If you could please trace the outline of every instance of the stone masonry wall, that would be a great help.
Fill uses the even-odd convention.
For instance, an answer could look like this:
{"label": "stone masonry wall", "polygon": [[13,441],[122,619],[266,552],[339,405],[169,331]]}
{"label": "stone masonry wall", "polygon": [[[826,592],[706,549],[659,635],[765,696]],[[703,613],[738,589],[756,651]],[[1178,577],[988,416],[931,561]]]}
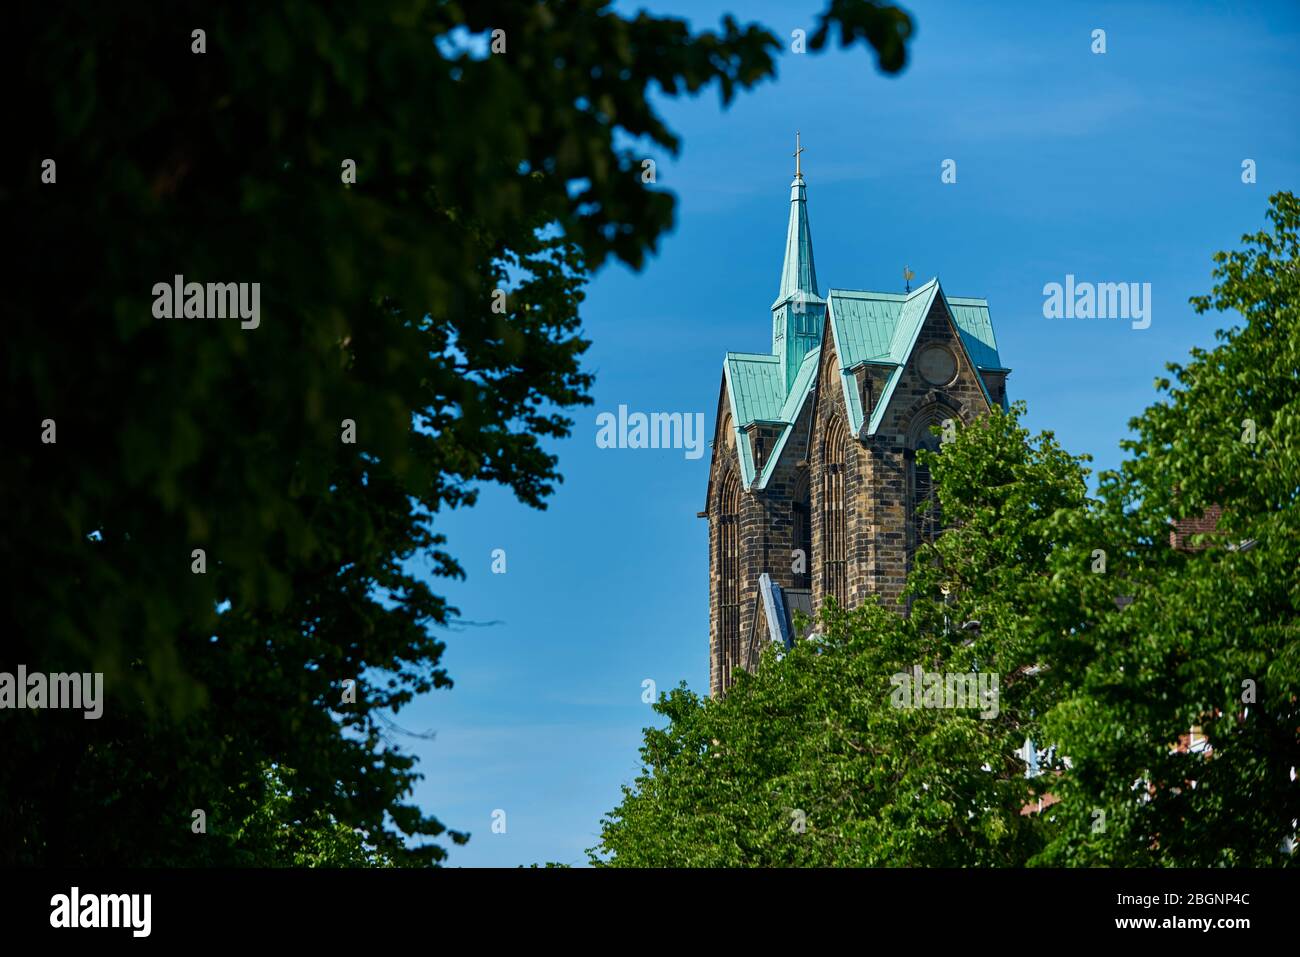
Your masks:
{"label": "stone masonry wall", "polygon": [[[977,374],[960,346],[957,332],[940,299],[936,297],[875,436],[849,435],[840,367],[829,328],[824,331],[818,379],[764,491],[741,490],[739,516],[740,629],[737,661],[725,661],[720,639],[720,489],[729,471],[739,477],[734,435],[725,401],[721,403],[710,476],[712,490],[707,510],[710,526],[710,688],[713,695],[724,693],[724,674],[740,667],[753,625],[759,575],[766,572],[782,587],[794,586],[792,563],[795,498],[806,469],[812,552],[808,557],[814,612],[819,613],[826,599],[822,570],[825,553],[824,493],[827,464],[823,438],[834,420],[843,422],[847,438],[845,454],[846,603],[850,608],[877,594],[884,605],[905,612],[898,603],[916,546],[911,515],[914,505],[910,466],[917,444],[926,440],[925,426],[951,417],[967,424],[990,409]],[[957,363],[950,382],[937,385],[925,381],[917,367],[917,356],[932,342],[946,345]],[[763,432],[770,451],[776,433]],[[861,388],[857,377],[849,376],[850,388]],[[877,402],[881,388],[871,390]]]}

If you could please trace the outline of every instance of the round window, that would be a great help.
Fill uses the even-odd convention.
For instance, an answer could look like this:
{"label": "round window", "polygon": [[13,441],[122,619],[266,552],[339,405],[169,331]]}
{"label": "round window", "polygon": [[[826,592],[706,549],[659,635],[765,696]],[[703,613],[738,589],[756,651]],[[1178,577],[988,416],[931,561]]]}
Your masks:
{"label": "round window", "polygon": [[923,378],[932,385],[945,385],[952,381],[957,371],[957,364],[952,352],[942,345],[931,345],[924,348],[917,358],[917,368]]}

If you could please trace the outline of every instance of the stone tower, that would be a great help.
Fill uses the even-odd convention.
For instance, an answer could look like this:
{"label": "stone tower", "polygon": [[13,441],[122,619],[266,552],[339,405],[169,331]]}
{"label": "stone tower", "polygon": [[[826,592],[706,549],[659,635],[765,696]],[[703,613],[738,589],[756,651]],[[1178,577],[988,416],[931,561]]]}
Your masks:
{"label": "stone tower", "polygon": [[872,594],[902,612],[897,602],[918,541],[937,532],[937,516],[922,506],[930,495],[929,472],[916,462],[916,450],[939,445],[929,427],[948,419],[967,423],[996,405],[1006,408],[1006,369],[1000,360],[986,300],[946,296],[937,278],[906,292],[877,292],[830,288],[823,299],[818,286],[799,149],[778,295],[772,305],[771,353],[728,353],[724,358],[705,511],[710,530],[710,690],[715,695],[726,692],[737,669],[751,667],[768,641],[792,644],[794,612],[818,613],[829,595],[850,608]]}

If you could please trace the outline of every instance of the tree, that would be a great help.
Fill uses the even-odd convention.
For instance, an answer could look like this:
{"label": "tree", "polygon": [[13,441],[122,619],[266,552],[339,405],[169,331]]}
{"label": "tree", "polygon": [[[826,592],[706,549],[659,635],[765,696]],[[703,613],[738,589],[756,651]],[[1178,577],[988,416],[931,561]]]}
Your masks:
{"label": "tree", "polygon": [[[1219,346],[1193,350],[1187,364],[1171,363],[1156,387],[1168,395],[1132,420],[1127,459],[1117,472],[1101,474],[1098,507],[1064,528],[1052,575],[1033,611],[1046,659],[1058,661],[1060,699],[1045,717],[1047,732],[1074,761],[1074,769],[1061,780],[1060,833],[1040,859],[1045,863],[1203,867],[1293,864],[1291,848],[1300,812],[1296,771],[1300,766],[1300,573],[1300,393],[1300,202],[1289,192],[1271,197],[1271,230],[1243,236],[1244,250],[1217,253],[1214,291],[1191,300],[1198,312],[1236,311],[1242,323],[1217,332]],[[1213,506],[1222,509],[1215,532],[1197,536],[1191,550],[1171,548],[1172,523],[1200,515]],[[1109,555],[1105,575],[1090,573],[1085,556],[1095,547]]]}
{"label": "tree", "polygon": [[[1023,671],[1034,664],[1031,641],[1018,625],[1017,602],[1045,571],[1052,546],[1048,530],[1057,512],[1083,506],[1085,469],[1046,433],[1033,439],[1018,424],[1018,408],[1005,415],[999,410],[959,433],[940,455],[927,453],[943,515],[954,526],[921,552],[907,589],[912,611],[905,619],[871,601],[848,613],[834,607],[824,615],[817,636],[784,653],[769,647],[754,675],[743,673],[723,699],[700,699],[683,687],[663,696],[655,708],[670,720],[666,729],[646,729],[642,772],[605,820],[592,862],[626,866],[1000,866],[1021,864],[1045,845],[1046,819],[1021,813],[1041,787],[1015,755],[1027,736],[1038,736],[1036,717],[1046,705],[1039,685]],[[897,691],[918,666],[924,675],[984,676],[999,693],[947,708]]]}
{"label": "tree", "polygon": [[305,810],[300,808],[300,796],[292,786],[296,776],[292,768],[264,767],[258,791],[260,802],[252,813],[239,825],[234,842],[245,856],[244,863],[250,866],[309,867],[374,867],[393,866],[396,862],[369,842],[366,835],[343,824],[309,802]]}
{"label": "tree", "polygon": [[[1300,448],[1300,200],[1284,192],[1272,197],[1272,230],[1245,236],[1246,249],[1217,255],[1214,292],[1192,300],[1199,312],[1236,310],[1244,323],[1218,332],[1219,345],[1169,367],[1177,382],[1156,382],[1168,396],[1132,420],[1126,460],[1117,472],[1102,472],[1095,497],[1087,496],[1085,458],[1069,456],[1047,432],[1032,440],[1011,415],[994,410],[929,459],[946,528],[933,544],[922,548],[908,582],[909,616],[899,619],[870,603],[848,615],[833,608],[822,620],[823,638],[781,655],[773,649],[720,700],[705,701],[680,688],[658,702],[668,727],[646,730],[642,773],[605,820],[593,862],[635,866],[681,864],[1254,866],[1293,865],[1299,804],[1296,775],[1300,762]],[[982,721],[961,710],[896,708],[889,698],[889,674],[916,664],[935,672],[996,671],[1001,695],[997,717]],[[1218,527],[1186,548],[1172,547],[1174,522],[1221,508]],[[1033,741],[1038,774],[1012,755]]]}
{"label": "tree", "polygon": [[[26,8],[15,15],[27,124],[17,140],[23,172],[0,197],[22,249],[13,258],[4,375],[9,442],[3,466],[8,512],[0,543],[13,605],[0,665],[47,672],[103,672],[107,699],[102,719],[32,710],[0,712],[6,755],[0,767],[0,859],[11,863],[163,865],[246,861],[242,823],[260,811],[265,767],[294,768],[295,821],[330,821],[363,832],[383,859],[415,864],[442,860],[444,825],[405,801],[417,776],[410,756],[384,743],[379,718],[421,693],[450,686],[434,629],[456,614],[409,563],[423,555],[436,577],[463,573],[436,528],[441,510],[472,505],[481,482],[498,482],[539,509],[561,476],[545,442],[569,434],[567,410],[590,401],[578,311],[586,278],[611,255],[637,267],[673,221],[671,195],[643,181],[635,140],[670,155],[680,144],[648,102],[652,85],[674,95],[717,85],[725,101],[774,73],[774,36],[726,18],[719,31],[693,33],[681,20],[613,14],[603,1],[351,4],[293,1],[216,7],[197,3]],[[864,0],[833,0],[812,42],[868,40],[886,70],[900,69],[911,22],[897,9]],[[202,839],[189,826],[195,808],[210,816]]]}

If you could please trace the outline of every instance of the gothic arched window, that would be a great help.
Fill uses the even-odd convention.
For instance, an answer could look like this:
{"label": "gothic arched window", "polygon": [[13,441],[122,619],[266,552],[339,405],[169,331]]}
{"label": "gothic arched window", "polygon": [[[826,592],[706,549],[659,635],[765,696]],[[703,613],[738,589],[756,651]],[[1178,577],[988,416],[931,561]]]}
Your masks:
{"label": "gothic arched window", "polygon": [[822,553],[821,557],[823,594],[834,596],[839,603],[845,603],[847,590],[847,520],[845,494],[847,438],[842,419],[837,415],[828,420],[822,444]]}
{"label": "gothic arched window", "polygon": [[723,689],[729,686],[733,664],[738,660],[740,646],[740,599],[741,593],[739,559],[740,490],[734,470],[728,470],[722,480],[719,496],[718,524],[719,628],[718,640],[721,658],[721,680]]}
{"label": "gothic arched window", "polygon": [[937,453],[941,446],[941,438],[931,432],[931,427],[949,419],[958,421],[957,413],[937,405],[917,416],[910,433],[906,455],[908,463],[908,507],[910,547],[913,552],[922,542],[933,542],[942,528],[942,517],[939,509],[930,468],[919,460],[917,452],[922,449]]}
{"label": "gothic arched window", "polygon": [[792,583],[794,588],[806,589],[811,587],[812,531],[810,508],[808,475],[806,467],[801,472],[795,486],[792,505]]}

